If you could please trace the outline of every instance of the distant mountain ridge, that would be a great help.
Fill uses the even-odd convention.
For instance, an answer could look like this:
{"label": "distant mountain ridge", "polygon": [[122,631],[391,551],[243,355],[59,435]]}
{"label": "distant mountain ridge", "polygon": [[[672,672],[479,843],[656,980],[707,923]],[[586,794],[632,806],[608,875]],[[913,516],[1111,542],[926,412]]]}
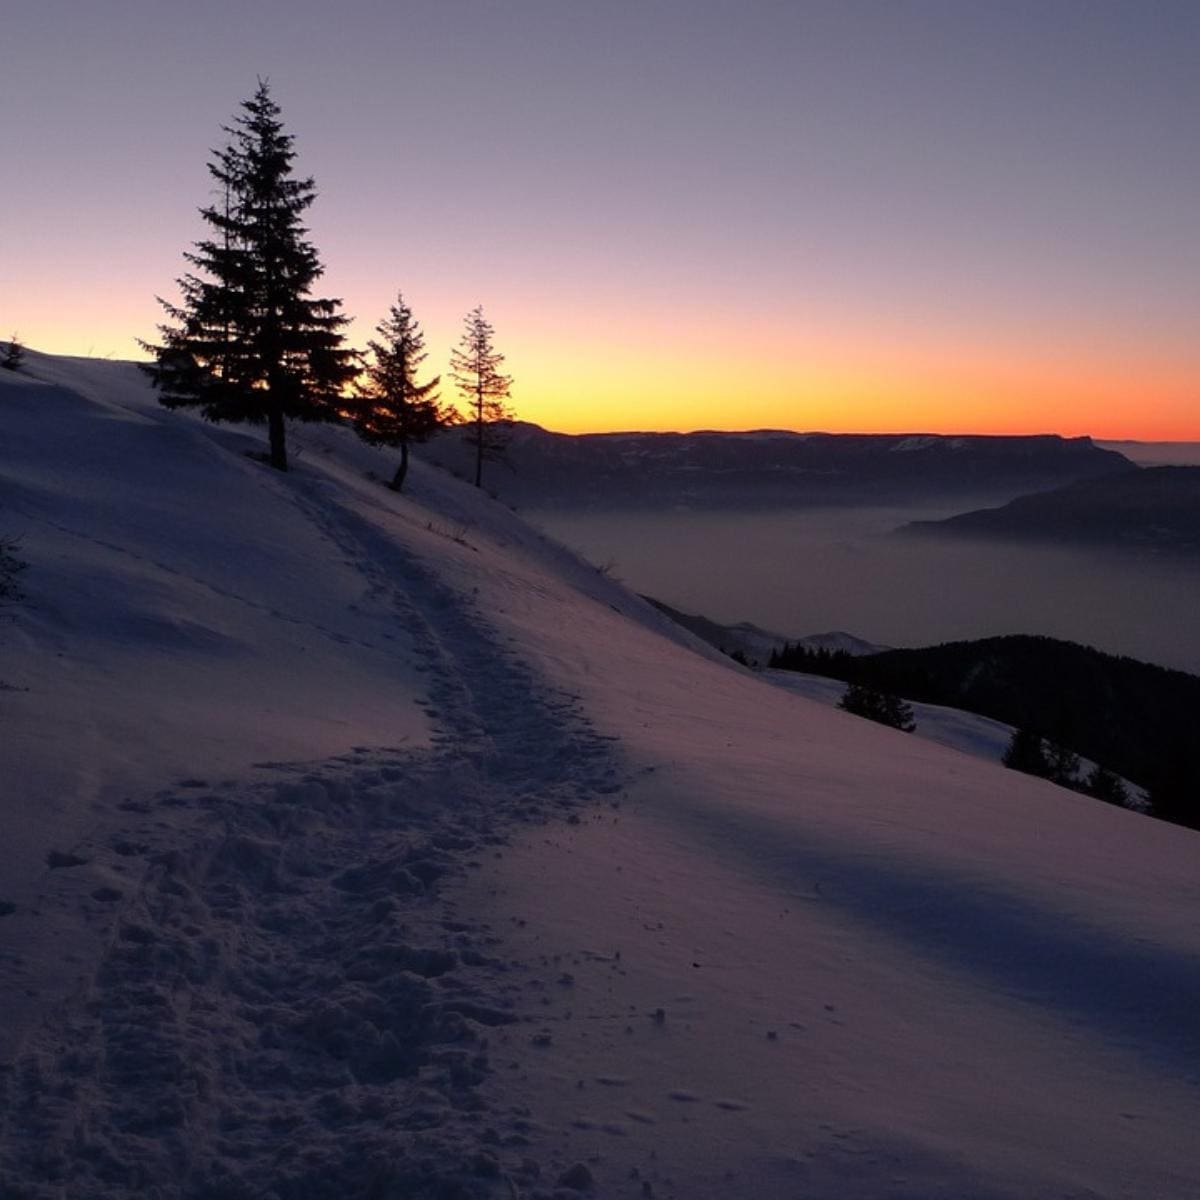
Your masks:
{"label": "distant mountain ridge", "polygon": [[[485,474],[485,485],[500,497],[519,506],[624,509],[675,507],[742,509],[816,505],[881,504],[944,496],[1009,496],[1136,469],[1123,455],[1097,447],[1090,439],[1044,435],[1017,437],[800,433],[772,430],[737,432],[560,434],[520,421],[513,424],[505,462],[494,464]],[[471,457],[460,430],[449,429],[423,448],[422,456],[465,477]]]}
{"label": "distant mountain ridge", "polygon": [[938,521],[920,521],[904,526],[901,532],[939,536],[1002,538],[1012,540],[1063,543],[1149,554],[1182,556],[1200,561],[1200,466],[1159,466],[1081,481],[1049,491],[1020,497],[998,508],[977,510]]}
{"label": "distant mountain ridge", "polygon": [[891,647],[869,642],[845,631],[831,631],[790,638],[746,621],[730,624],[722,624],[701,615],[681,611],[651,596],[643,595],[644,599],[671,619],[717,649],[730,655],[739,654],[751,665],[764,666],[774,651],[785,645],[799,645],[811,650],[843,653],[853,656],[876,654],[886,651]]}

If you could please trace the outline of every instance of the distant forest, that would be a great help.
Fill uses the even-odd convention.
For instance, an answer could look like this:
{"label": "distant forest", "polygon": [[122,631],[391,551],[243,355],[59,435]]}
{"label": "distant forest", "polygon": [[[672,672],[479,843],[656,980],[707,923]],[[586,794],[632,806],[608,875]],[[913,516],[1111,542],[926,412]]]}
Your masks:
{"label": "distant forest", "polygon": [[772,654],[768,666],[819,675],[867,686],[916,701],[964,709],[1030,731],[1088,758],[1146,789],[1155,816],[1200,829],[1200,677],[1105,653],[1077,644],[1041,636],[1007,636],[859,656],[789,644]]}

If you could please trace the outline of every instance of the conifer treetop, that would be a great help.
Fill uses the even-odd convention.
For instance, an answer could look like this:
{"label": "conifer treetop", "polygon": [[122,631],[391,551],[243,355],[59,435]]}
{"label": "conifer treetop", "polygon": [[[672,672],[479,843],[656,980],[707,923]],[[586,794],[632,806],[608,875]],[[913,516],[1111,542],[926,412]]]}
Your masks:
{"label": "conifer treetop", "polygon": [[508,420],[510,415],[503,401],[510,397],[512,378],[499,370],[506,357],[493,347],[494,328],[484,315],[482,306],[477,306],[465,317],[463,333],[451,356],[451,376],[457,387],[469,404],[483,406],[485,420]]}
{"label": "conifer treetop", "polygon": [[505,401],[510,395],[512,379],[500,371],[505,356],[494,349],[494,330],[483,314],[482,306],[478,306],[465,316],[463,334],[451,357],[451,375],[467,407],[466,422],[469,428],[466,440],[474,448],[475,464],[474,481],[476,488],[482,485],[482,461],[501,457],[507,442],[507,434],[502,426],[514,418]]}

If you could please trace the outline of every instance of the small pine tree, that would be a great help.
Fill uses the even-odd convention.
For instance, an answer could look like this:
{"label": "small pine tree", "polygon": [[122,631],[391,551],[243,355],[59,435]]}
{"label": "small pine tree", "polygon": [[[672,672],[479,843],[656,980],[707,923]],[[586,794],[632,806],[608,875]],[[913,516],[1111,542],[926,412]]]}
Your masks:
{"label": "small pine tree", "polygon": [[1011,740],[1002,760],[1004,766],[1025,773],[1045,778],[1050,776],[1050,766],[1043,739],[1040,734],[1026,727],[1018,727],[1014,732]]}
{"label": "small pine tree", "polygon": [[14,371],[19,370],[23,363],[25,355],[24,347],[14,331],[6,349],[3,359],[0,359],[0,367]]}
{"label": "small pine tree", "polygon": [[198,271],[178,279],[183,301],[178,305],[159,300],[172,323],[160,325],[161,345],[143,344],[156,360],[146,367],[165,407],[199,407],[204,418],[214,421],[267,423],[272,467],[287,470],[285,420],[339,420],[342,392],[357,374],[356,354],[343,346],[341,301],[311,298],[311,288],[324,271],[300,218],[316,197],[313,180],[293,178],[294,140],[284,129],[267,84],[263,81],[227,132],[231,142],[213,156],[208,169],[220,188],[221,202],[200,211],[213,233],[184,258]]}
{"label": "small pine tree", "polygon": [[911,706],[895,695],[875,689],[863,684],[854,683],[849,686],[839,702],[838,707],[855,715],[863,717],[905,732],[914,732],[916,725]]}
{"label": "small pine tree", "polygon": [[1200,828],[1200,767],[1197,756],[1188,744],[1180,742],[1166,755],[1148,792],[1150,812],[1155,817],[1191,828]]}
{"label": "small pine tree", "polygon": [[1122,806],[1127,806],[1129,798],[1127,790],[1119,777],[1102,766],[1097,764],[1084,781],[1084,788],[1087,794],[1111,804]]}
{"label": "small pine tree", "polygon": [[465,317],[463,334],[451,357],[451,375],[466,404],[469,429],[467,441],[475,450],[475,487],[481,487],[483,461],[500,457],[507,440],[501,427],[512,420],[512,414],[504,402],[509,398],[512,379],[499,371],[505,357],[493,348],[494,329],[484,317],[482,307],[478,306]]}
{"label": "small pine tree", "polygon": [[424,383],[417,382],[417,372],[426,357],[424,335],[401,294],[387,316],[376,328],[382,341],[370,341],[367,346],[373,357],[354,403],[354,424],[359,436],[369,443],[396,446],[400,451],[400,463],[389,486],[396,491],[401,491],[407,473],[410,443],[424,441],[448,420],[448,414],[439,404],[440,375]]}
{"label": "small pine tree", "polygon": [[1080,766],[1079,756],[1067,747],[1055,742],[1047,741],[1045,754],[1048,768],[1048,779],[1061,786],[1072,788],[1077,787],[1079,783],[1077,776]]}

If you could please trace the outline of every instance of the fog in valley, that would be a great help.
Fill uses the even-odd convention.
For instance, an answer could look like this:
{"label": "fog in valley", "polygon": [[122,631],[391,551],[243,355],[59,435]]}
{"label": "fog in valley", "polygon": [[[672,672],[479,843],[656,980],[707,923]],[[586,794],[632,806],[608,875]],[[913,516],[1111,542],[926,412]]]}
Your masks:
{"label": "fog in valley", "polygon": [[640,591],[681,609],[727,623],[747,620],[788,637],[841,629],[873,642],[902,647],[1012,633],[1043,634],[1089,644],[1104,650],[1200,674],[1200,568],[1100,553],[1005,543],[890,536],[907,521],[944,518],[965,508],[958,501],[949,507],[820,509],[770,512],[676,512],[567,513],[542,510],[525,514],[530,521]]}
{"label": "fog in valley", "polygon": [[1097,440],[1095,444],[1104,449],[1110,449],[1122,454],[1130,460],[1140,466],[1183,465],[1200,465],[1200,442],[1148,442],[1126,441],[1103,441]]}

